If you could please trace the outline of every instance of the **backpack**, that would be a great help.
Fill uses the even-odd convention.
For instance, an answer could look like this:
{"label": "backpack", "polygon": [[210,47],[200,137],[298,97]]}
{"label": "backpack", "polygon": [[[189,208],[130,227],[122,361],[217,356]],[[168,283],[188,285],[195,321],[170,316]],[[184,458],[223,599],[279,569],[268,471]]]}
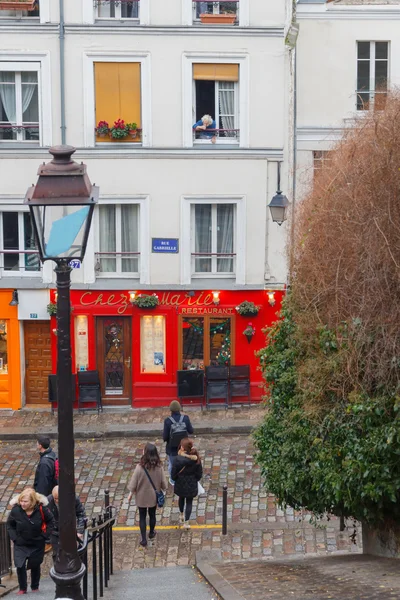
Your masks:
{"label": "backpack", "polygon": [[181,440],[188,437],[187,426],[184,420],[184,416],[181,415],[179,421],[175,421],[172,417],[168,417],[171,421],[170,433],[169,440],[169,444],[171,448],[178,448]]}

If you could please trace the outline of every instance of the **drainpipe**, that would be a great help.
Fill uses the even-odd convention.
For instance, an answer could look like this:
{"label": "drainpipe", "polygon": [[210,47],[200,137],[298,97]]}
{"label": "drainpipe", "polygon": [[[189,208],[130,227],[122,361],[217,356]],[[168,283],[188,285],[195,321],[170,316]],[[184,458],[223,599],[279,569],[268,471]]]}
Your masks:
{"label": "drainpipe", "polygon": [[295,220],[296,195],[297,189],[296,190],[297,183],[296,179],[297,173],[297,43],[294,49],[294,63],[293,104],[293,162],[292,185],[292,208],[291,215],[290,252],[290,271],[289,278],[291,273],[293,265],[294,251]]}
{"label": "drainpipe", "polygon": [[60,114],[61,122],[61,144],[66,144],[66,124],[65,113],[65,31],[64,8],[64,0],[59,0],[60,23],[59,26],[59,45],[60,55],[59,59],[60,79],[60,102],[61,116]]}

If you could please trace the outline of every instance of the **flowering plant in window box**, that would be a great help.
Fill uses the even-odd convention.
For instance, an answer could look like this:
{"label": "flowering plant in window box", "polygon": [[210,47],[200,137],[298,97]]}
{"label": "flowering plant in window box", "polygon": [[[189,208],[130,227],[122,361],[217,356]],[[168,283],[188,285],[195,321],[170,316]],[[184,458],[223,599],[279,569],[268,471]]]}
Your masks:
{"label": "flowering plant in window box", "polygon": [[96,132],[98,136],[103,137],[109,134],[110,130],[108,122],[104,121],[99,121],[98,126],[97,124]]}
{"label": "flowering plant in window box", "polygon": [[140,308],[150,309],[154,309],[155,308],[159,305],[159,299],[157,295],[155,294],[150,295],[146,294],[140,294],[132,301],[132,305],[133,304]]}
{"label": "flowering plant in window box", "polygon": [[126,126],[128,130],[128,134],[133,138],[136,138],[137,136],[137,124],[133,122],[134,123],[127,123]]}
{"label": "flowering plant in window box", "polygon": [[36,0],[0,0],[0,10],[26,10],[31,11],[35,10],[36,6]]}
{"label": "flowering plant in window box", "polygon": [[57,304],[52,302],[50,302],[47,306],[47,311],[50,316],[56,316],[57,314]]}
{"label": "flowering plant in window box", "polygon": [[113,127],[110,128],[110,136],[115,139],[122,139],[127,137],[128,135],[128,129],[126,124],[124,120],[119,118],[119,119],[115,121]]}
{"label": "flowering plant in window box", "polygon": [[239,304],[236,308],[237,313],[243,316],[257,316],[258,313],[261,308],[261,306],[249,301],[243,301],[243,302]]}
{"label": "flowering plant in window box", "polygon": [[256,329],[253,327],[251,322],[250,321],[244,330],[242,334],[246,336],[248,343],[250,343],[254,335],[255,335]]}

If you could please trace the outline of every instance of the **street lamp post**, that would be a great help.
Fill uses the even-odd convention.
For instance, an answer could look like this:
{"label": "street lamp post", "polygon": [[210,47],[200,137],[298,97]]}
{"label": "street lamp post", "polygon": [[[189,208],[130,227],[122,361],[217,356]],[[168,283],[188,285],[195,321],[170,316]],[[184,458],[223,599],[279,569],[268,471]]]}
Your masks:
{"label": "street lamp post", "polygon": [[271,214],[272,220],[280,226],[287,218],[288,208],[290,204],[286,196],[282,194],[282,191],[280,190],[281,168],[281,164],[282,163],[278,162],[277,187],[278,187],[277,191],[275,195],[271,200],[268,206]]}
{"label": "street lamp post", "polygon": [[53,159],[50,163],[44,164],[38,170],[38,182],[27,191],[24,203],[29,207],[41,261],[52,260],[56,263],[57,293],[57,329],[58,333],[57,376],[58,411],[59,495],[59,549],[54,566],[49,573],[56,584],[56,599],[84,600],[80,584],[86,569],[80,560],[77,549],[75,503],[74,450],[73,419],[72,372],[70,329],[70,288],[71,260],[83,260],[86,249],[94,207],[98,199],[99,189],[91,184],[86,172],[86,165],[77,163],[70,159],[76,148],[64,145],[50,148]]}

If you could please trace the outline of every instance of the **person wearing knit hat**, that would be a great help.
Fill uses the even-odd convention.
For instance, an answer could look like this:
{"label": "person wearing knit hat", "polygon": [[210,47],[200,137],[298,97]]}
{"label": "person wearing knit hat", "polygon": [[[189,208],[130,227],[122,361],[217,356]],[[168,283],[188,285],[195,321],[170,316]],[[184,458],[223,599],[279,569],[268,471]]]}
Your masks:
{"label": "person wearing knit hat", "polygon": [[181,440],[194,433],[193,427],[188,416],[181,414],[181,405],[177,400],[173,400],[169,407],[171,415],[164,420],[163,441],[166,442],[166,452],[168,459],[168,469],[170,477],[169,481],[172,486],[174,483],[171,478],[171,471],[174,460],[178,454],[178,450]]}

